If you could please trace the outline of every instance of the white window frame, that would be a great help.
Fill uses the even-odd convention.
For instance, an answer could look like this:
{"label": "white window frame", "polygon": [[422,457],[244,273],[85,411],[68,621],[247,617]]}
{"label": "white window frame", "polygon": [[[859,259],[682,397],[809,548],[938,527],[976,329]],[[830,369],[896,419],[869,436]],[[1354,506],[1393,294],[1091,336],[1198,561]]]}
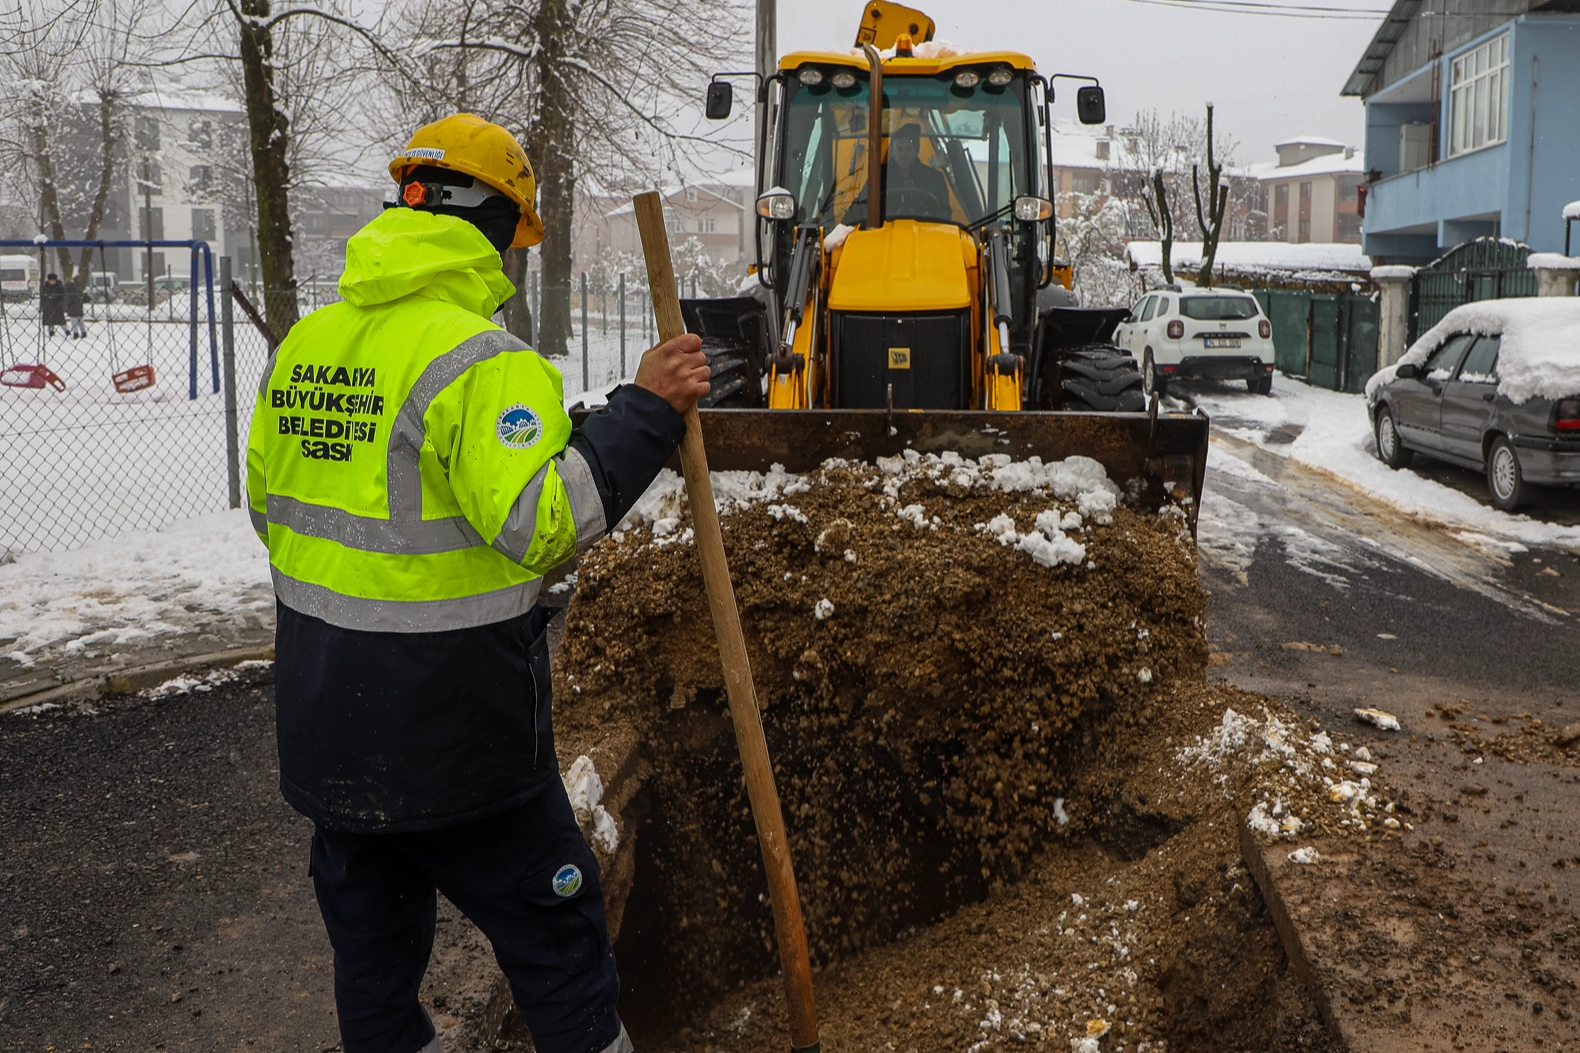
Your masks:
{"label": "white window frame", "polygon": [[1448,157],[1506,142],[1509,102],[1510,32],[1505,32],[1450,60],[1450,72]]}

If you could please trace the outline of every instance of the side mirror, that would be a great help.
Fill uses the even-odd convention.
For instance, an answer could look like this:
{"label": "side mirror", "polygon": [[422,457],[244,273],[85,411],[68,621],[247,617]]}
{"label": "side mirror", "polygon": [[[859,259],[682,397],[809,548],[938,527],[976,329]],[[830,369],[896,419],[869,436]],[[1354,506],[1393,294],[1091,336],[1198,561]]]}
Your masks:
{"label": "side mirror", "polygon": [[1401,379],[1411,379],[1420,377],[1420,367],[1415,363],[1402,363],[1396,367],[1395,376]]}
{"label": "side mirror", "polygon": [[714,80],[709,83],[706,94],[705,111],[706,117],[711,120],[721,120],[727,118],[731,113],[733,97],[733,86],[727,81]]}
{"label": "side mirror", "polygon": [[1087,125],[1103,124],[1106,119],[1106,106],[1104,92],[1101,86],[1089,85],[1078,88],[1076,98],[1078,117],[1081,123]]}

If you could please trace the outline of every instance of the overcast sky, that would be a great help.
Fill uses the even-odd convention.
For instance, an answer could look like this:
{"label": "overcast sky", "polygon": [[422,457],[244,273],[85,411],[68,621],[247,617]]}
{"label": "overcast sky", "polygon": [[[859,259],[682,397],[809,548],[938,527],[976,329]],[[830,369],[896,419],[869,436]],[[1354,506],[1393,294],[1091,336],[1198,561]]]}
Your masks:
{"label": "overcast sky", "polygon": [[[1250,14],[1263,7],[1234,5],[1244,13],[1218,13],[1187,0],[912,0],[937,23],[937,37],[971,50],[1014,50],[1030,55],[1041,73],[1066,72],[1099,76],[1105,89],[1110,122],[1122,124],[1140,109],[1200,113],[1207,100],[1215,103],[1217,123],[1238,141],[1237,162],[1277,159],[1272,144],[1302,134],[1316,134],[1360,146],[1365,118],[1360,100],[1338,95],[1388,8],[1387,0],[1256,0],[1256,4],[1316,6],[1368,12],[1362,19],[1325,15],[1302,18]],[[779,51],[849,47],[854,38],[862,9],[850,0],[779,0]],[[1057,115],[1073,118],[1073,86],[1058,90]]]}

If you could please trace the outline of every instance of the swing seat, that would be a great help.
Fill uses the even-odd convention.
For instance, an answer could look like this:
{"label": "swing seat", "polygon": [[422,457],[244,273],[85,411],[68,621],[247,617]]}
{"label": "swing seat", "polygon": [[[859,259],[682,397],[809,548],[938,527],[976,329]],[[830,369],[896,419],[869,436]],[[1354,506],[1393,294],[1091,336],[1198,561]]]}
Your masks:
{"label": "swing seat", "polygon": [[66,383],[48,367],[42,364],[17,364],[0,371],[0,385],[17,388],[34,389],[42,389],[47,386],[61,392],[66,391]]}
{"label": "swing seat", "polygon": [[154,367],[150,365],[140,365],[112,374],[112,381],[118,393],[130,393],[153,386],[156,382]]}

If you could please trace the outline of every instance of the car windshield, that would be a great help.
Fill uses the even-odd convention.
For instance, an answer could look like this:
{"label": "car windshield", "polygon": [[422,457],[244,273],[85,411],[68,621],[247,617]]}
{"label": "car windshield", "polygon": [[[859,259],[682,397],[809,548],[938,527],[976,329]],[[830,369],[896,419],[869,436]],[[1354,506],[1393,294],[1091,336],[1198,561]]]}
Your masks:
{"label": "car windshield", "polygon": [[[1033,192],[1026,183],[1034,167],[1028,156],[1024,77],[1017,75],[1007,86],[995,87],[984,81],[969,89],[956,86],[952,72],[940,76],[892,75],[883,78],[884,217],[921,219],[969,226],[1007,209],[1017,195]],[[860,225],[866,213],[869,83],[863,70],[849,88],[836,88],[830,79],[809,86],[787,77],[786,122],[778,184],[789,190],[797,203],[797,223]],[[1007,228],[1011,221],[1007,213],[998,222]]]}
{"label": "car windshield", "polygon": [[1248,297],[1206,296],[1188,296],[1181,299],[1181,311],[1186,317],[1197,320],[1242,320],[1257,317],[1258,309],[1255,299]]}

